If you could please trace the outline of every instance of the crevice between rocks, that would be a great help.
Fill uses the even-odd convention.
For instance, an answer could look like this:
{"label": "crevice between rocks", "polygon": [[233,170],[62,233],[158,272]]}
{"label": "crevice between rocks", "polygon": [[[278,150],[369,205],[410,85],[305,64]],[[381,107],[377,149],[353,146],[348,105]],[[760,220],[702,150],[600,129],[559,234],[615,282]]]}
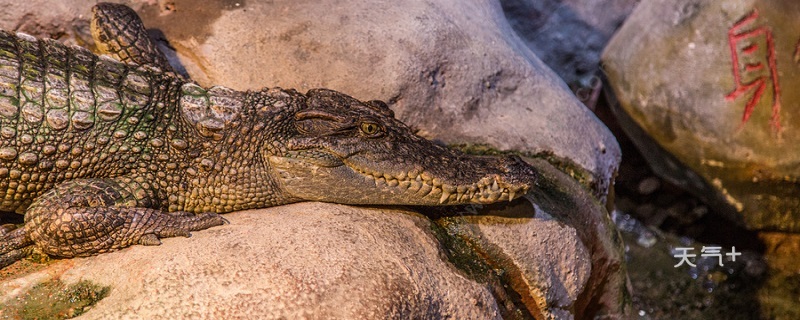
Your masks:
{"label": "crevice between rocks", "polygon": [[480,233],[474,230],[458,217],[447,216],[449,213],[433,209],[431,231],[443,248],[444,258],[466,277],[479,283],[485,284],[494,298],[499,308],[503,319],[543,319],[542,313],[533,298],[528,294],[529,290],[522,279],[521,273],[498,248],[484,248],[479,244],[469,240],[471,238],[480,238]]}

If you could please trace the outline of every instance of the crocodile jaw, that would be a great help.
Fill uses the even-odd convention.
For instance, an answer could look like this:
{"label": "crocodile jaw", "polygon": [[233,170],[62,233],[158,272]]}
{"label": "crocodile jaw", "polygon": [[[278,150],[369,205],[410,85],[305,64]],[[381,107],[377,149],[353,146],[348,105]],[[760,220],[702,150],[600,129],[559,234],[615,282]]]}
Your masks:
{"label": "crocodile jaw", "polygon": [[404,201],[422,205],[448,205],[473,203],[478,204],[486,204],[501,201],[510,201],[526,193],[530,188],[530,184],[520,183],[510,183],[500,174],[492,174],[483,176],[471,183],[453,184],[445,182],[446,180],[433,177],[427,172],[402,172],[395,174],[381,172],[376,170],[362,169],[355,169],[365,180],[367,185],[374,184],[375,188],[383,192],[388,191],[393,194],[398,193],[407,199]]}
{"label": "crocodile jaw", "polygon": [[[306,200],[352,204],[381,205],[403,204],[408,205],[432,205],[483,204],[512,200],[526,193],[532,186],[536,175],[532,168],[518,159],[504,158],[470,157],[476,159],[481,158],[480,165],[491,162],[493,166],[484,166],[495,170],[476,174],[468,180],[457,182],[451,177],[435,174],[435,170],[421,170],[411,167],[406,170],[391,169],[392,165],[365,165],[356,159],[342,159],[338,165],[333,161],[320,162],[296,157],[271,156],[268,161],[283,191],[294,197]],[[528,177],[532,179],[519,179],[518,177]]]}

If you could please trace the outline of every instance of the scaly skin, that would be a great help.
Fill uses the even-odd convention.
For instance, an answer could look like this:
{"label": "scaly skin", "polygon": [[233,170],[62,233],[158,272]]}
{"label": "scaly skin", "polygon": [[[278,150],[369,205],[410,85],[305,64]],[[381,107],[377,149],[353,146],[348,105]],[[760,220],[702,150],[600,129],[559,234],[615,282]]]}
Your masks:
{"label": "scaly skin", "polygon": [[[163,70],[166,61],[147,37],[136,14],[122,5],[100,4],[94,10],[93,33],[105,53],[132,64],[97,57],[84,49],[0,31],[0,191],[5,191],[0,210],[25,213],[25,224],[18,229],[0,228],[0,268],[26,256],[34,246],[47,254],[60,257],[88,256],[137,244],[157,245],[162,237],[181,236],[225,222],[219,213],[306,201],[319,201],[353,204],[446,205],[512,200],[528,191],[536,181],[536,172],[517,157],[474,157],[451,150],[417,136],[380,101],[362,102],[332,90],[316,89],[303,94],[278,88],[243,93],[222,87],[203,88]],[[123,24],[119,19],[136,19]]]}
{"label": "scaly skin", "polygon": [[93,17],[90,24],[91,32],[99,51],[121,62],[138,65],[149,65],[160,69],[165,72],[175,73],[164,55],[149,37],[140,18],[132,9],[123,5],[108,3],[99,3],[92,8]]}

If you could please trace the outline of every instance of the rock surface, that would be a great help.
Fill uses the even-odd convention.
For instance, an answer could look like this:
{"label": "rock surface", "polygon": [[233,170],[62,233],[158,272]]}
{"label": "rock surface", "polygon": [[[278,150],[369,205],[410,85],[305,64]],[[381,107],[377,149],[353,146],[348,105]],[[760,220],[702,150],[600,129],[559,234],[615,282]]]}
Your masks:
{"label": "rock surface", "polygon": [[85,280],[111,288],[110,294],[84,315],[82,319],[118,319],[133,318],[156,319],[207,318],[366,319],[389,318],[402,319],[421,318],[496,319],[500,316],[494,299],[487,288],[462,276],[452,266],[441,259],[438,243],[429,230],[430,221],[421,216],[405,211],[360,208],[320,203],[303,203],[267,209],[233,213],[226,216],[232,224],[194,233],[192,239],[170,238],[157,247],[135,246],[125,250],[89,258],[59,261],[45,270],[26,277],[41,280],[40,274],[58,274],[59,280],[69,283]]}
{"label": "rock surface", "polygon": [[[538,59],[515,34],[496,1],[406,1],[399,5],[393,1],[343,1],[326,5],[305,1],[208,1],[176,0],[150,6],[134,0],[131,4],[142,15],[146,26],[160,30],[175,51],[168,50],[168,55],[175,55],[188,73],[202,85],[223,85],[242,90],[276,86],[304,91],[312,88],[323,87],[341,91],[363,100],[381,99],[387,101],[402,121],[420,130],[420,134],[452,144],[486,144],[502,150],[514,150],[529,154],[553,155],[575,164],[573,169],[601,200],[605,198],[620,160],[619,148],[613,136],[571,93],[561,80]],[[35,1],[12,5],[0,15],[0,27],[32,33],[38,36],[59,36],[70,33],[86,34],[84,25],[92,3],[74,0],[51,5]],[[42,15],[41,6],[52,8]]]}
{"label": "rock surface", "polygon": [[800,26],[788,17],[800,15],[800,3],[789,1],[731,1],[655,0],[641,3],[609,44],[603,56],[606,72],[620,103],[617,115],[620,122],[658,172],[674,183],[693,191],[738,223],[754,230],[800,231],[800,148],[800,131],[795,124],[800,117],[800,93],[792,89],[800,86],[800,71],[797,45],[800,38]]}

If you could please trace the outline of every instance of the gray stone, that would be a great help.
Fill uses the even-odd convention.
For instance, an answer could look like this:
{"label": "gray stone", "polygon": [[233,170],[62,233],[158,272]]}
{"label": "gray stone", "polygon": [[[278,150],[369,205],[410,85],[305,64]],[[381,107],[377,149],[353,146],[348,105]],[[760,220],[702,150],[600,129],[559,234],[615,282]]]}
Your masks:
{"label": "gray stone", "polygon": [[800,139],[800,130],[796,124],[800,116],[800,93],[792,88],[800,87],[800,65],[797,46],[800,39],[800,26],[795,21],[800,12],[800,1],[741,1],[651,0],[642,2],[611,41],[603,55],[604,66],[619,102],[617,118],[658,174],[698,195],[734,221],[750,229],[800,232]]}
{"label": "gray stone", "polygon": [[639,182],[637,189],[638,193],[642,195],[649,195],[656,191],[662,185],[659,179],[655,177],[647,177]]}

